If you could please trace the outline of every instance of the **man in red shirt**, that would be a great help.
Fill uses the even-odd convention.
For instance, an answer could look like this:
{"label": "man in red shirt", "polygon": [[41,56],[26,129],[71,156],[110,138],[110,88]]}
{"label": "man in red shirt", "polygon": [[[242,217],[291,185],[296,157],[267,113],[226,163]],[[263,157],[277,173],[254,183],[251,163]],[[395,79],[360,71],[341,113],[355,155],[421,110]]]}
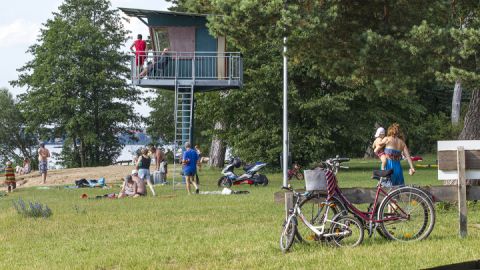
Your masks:
{"label": "man in red shirt", "polygon": [[142,35],[138,34],[137,38],[131,46],[129,49],[133,51],[134,46],[135,48],[135,61],[137,72],[142,69],[146,56],[147,49],[147,45],[145,41],[143,40],[142,39]]}

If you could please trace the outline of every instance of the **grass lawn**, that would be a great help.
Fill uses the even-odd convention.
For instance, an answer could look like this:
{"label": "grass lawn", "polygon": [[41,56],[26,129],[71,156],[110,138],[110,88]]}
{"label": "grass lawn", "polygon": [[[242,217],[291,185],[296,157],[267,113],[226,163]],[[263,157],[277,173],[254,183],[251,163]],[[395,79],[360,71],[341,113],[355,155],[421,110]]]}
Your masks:
{"label": "grass lawn", "polygon": [[[409,243],[389,242],[378,236],[367,238],[361,246],[353,249],[342,249],[324,245],[308,245],[296,244],[289,254],[281,254],[278,242],[284,214],[283,205],[274,203],[273,194],[281,187],[281,173],[267,173],[271,183],[267,187],[239,186],[234,189],[251,191],[246,195],[197,195],[187,196],[184,190],[173,190],[171,185],[155,187],[159,196],[134,199],[80,199],[81,194],[86,193],[91,196],[119,191],[118,186],[108,190],[51,188],[51,189],[24,188],[6,197],[0,197],[0,269],[198,269],[347,269],[416,269],[480,259],[480,229],[469,225],[468,239],[458,239],[458,219],[456,210],[437,209],[437,221],[431,236],[425,241]],[[370,179],[371,169],[378,166],[378,161],[356,160],[350,163],[350,170],[339,172],[338,179],[341,187],[372,187],[376,184]],[[18,215],[12,205],[12,201],[20,197],[25,200],[46,203],[53,210],[53,215],[47,219],[24,218]],[[427,185],[439,185],[436,169],[418,168],[416,176],[406,176],[406,184]],[[200,173],[202,191],[217,190],[216,181],[220,175],[219,170],[205,170]],[[480,205],[469,204],[468,225],[480,224]],[[303,186],[303,182],[295,180],[292,185],[299,188]],[[424,164],[432,163],[432,158]]]}

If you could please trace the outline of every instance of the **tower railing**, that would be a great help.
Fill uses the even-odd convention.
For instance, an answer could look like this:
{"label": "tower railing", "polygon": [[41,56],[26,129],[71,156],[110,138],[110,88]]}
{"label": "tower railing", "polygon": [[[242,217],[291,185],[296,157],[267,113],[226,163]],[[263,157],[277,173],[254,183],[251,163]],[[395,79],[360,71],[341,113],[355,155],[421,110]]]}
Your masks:
{"label": "tower railing", "polygon": [[[227,52],[223,53],[213,52],[170,52],[164,53],[157,51],[149,51],[147,55],[141,56],[131,55],[131,78],[133,85],[144,79],[153,80],[236,80],[241,81],[243,77],[243,66],[241,54],[238,52]],[[143,66],[141,64],[140,58],[144,57]]]}

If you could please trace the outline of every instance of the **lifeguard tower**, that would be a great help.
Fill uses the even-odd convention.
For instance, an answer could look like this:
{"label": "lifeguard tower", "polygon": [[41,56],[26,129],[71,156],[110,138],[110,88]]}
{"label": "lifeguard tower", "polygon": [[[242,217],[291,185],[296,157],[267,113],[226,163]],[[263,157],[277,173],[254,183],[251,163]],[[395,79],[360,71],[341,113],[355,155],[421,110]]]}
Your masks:
{"label": "lifeguard tower", "polygon": [[[149,28],[150,40],[149,50],[144,67],[136,67],[134,55],[131,60],[131,81],[133,85],[148,88],[157,88],[175,91],[175,145],[182,145],[186,142],[193,143],[194,101],[194,93],[209,91],[241,88],[243,79],[243,68],[241,54],[237,52],[226,52],[226,44],[225,37],[213,37],[206,26],[208,15],[177,12],[124,8],[120,8],[126,15],[137,18]],[[168,62],[158,66],[154,64],[164,57],[168,57]],[[150,71],[145,74],[141,74],[142,69],[148,68],[150,64]],[[160,54],[164,48],[170,48],[169,52],[164,55]]]}

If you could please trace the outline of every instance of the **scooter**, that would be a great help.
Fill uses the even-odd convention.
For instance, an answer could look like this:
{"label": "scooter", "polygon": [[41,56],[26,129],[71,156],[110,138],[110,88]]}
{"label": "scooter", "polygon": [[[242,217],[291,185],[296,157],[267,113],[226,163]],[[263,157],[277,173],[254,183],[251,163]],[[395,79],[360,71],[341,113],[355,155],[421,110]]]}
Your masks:
{"label": "scooter", "polygon": [[241,160],[238,158],[232,158],[230,161],[222,171],[223,176],[219,178],[218,183],[217,182],[218,187],[230,187],[234,185],[246,184],[258,186],[257,185],[268,186],[268,178],[264,175],[256,173],[261,169],[267,165],[267,164],[263,162],[257,162],[253,164],[246,165],[243,169],[244,169],[245,173],[239,176],[234,173],[234,168],[239,168],[241,164]]}

